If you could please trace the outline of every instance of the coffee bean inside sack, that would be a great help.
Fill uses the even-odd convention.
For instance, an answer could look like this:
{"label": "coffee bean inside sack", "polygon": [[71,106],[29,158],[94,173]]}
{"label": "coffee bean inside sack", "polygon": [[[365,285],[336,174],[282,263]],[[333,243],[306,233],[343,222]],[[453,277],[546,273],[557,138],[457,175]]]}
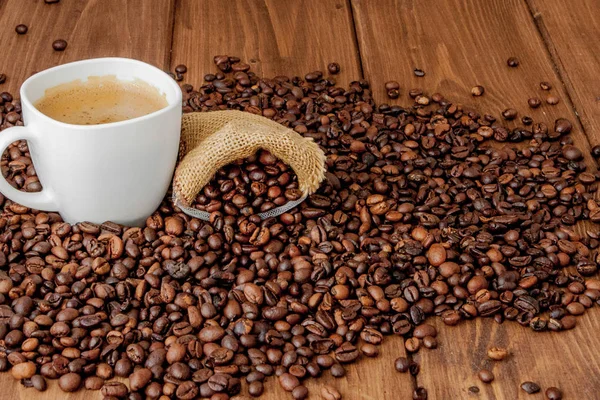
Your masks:
{"label": "coffee bean inside sack", "polygon": [[293,170],[266,150],[261,150],[253,157],[229,165],[218,171],[216,175],[208,185],[204,187],[192,206],[200,210],[210,212],[220,212],[225,215],[249,217],[258,213],[268,211],[292,201],[300,199],[303,194],[298,187],[296,175]]}
{"label": "coffee bean inside sack", "polygon": [[[261,383],[270,376],[297,400],[309,394],[303,382],[326,372],[337,378],[345,375],[347,364],[378,356],[378,346],[391,335],[403,336],[408,356],[387,367],[415,375],[420,367],[412,359],[414,353],[437,347],[437,332],[428,319],[438,318],[448,326],[479,317],[520,324],[534,331],[572,330],[583,313],[600,301],[600,281],[592,277],[597,271],[597,235],[576,230],[577,221],[600,221],[600,208],[594,199],[598,174],[585,166],[584,151],[573,146],[570,121],[533,121],[532,126],[504,127],[504,119],[465,109],[438,93],[407,89],[416,102],[403,106],[374,103],[368,81],[359,80],[343,88],[325,74],[314,71],[304,77],[260,77],[241,64],[237,57],[215,56],[216,70],[197,88],[185,83],[183,112],[237,110],[264,116],[316,141],[327,157],[326,181],[303,204],[277,217],[261,220],[255,213],[294,197],[297,181],[292,170],[265,151],[222,168],[195,199],[195,206],[211,212],[209,222],[193,218],[173,206],[170,194],[141,229],[112,224],[65,224],[58,214],[35,211],[0,197],[0,368],[27,386],[45,391],[47,379],[58,380],[61,390],[99,390],[107,398],[234,398],[244,386],[257,396],[270,389]],[[19,189],[37,191],[40,187],[25,141],[13,144],[2,156],[1,171]],[[7,93],[0,94],[0,129],[22,124],[20,102]],[[338,388],[328,386],[315,396],[341,398]],[[496,349],[487,356],[499,361],[509,354]],[[418,387],[414,398],[427,398],[427,389]],[[115,377],[129,378],[129,386],[113,381]]]}

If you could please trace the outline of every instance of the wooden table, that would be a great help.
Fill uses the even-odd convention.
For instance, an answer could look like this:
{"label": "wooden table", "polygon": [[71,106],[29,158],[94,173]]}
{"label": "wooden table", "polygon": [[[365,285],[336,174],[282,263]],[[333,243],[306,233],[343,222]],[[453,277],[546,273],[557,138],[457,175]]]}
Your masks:
{"label": "wooden table", "polygon": [[[428,93],[441,92],[454,101],[498,114],[508,106],[549,124],[561,115],[574,121],[574,140],[584,150],[600,143],[600,0],[201,0],[65,0],[48,6],[41,0],[0,0],[0,71],[9,77],[0,90],[16,93],[23,80],[37,70],[79,59],[103,56],[135,57],[168,70],[183,62],[189,68],[185,81],[199,85],[205,72],[215,72],[212,59],[217,54],[237,55],[249,63],[259,75],[300,74],[325,67],[334,60],[343,66],[337,81],[344,86],[353,79],[369,79],[379,102],[387,101],[383,85],[390,78],[401,82],[400,104],[409,104],[407,89],[419,86]],[[325,382],[342,390],[345,399],[411,399],[415,386],[425,386],[433,400],[474,399],[544,399],[543,394],[527,395],[518,389],[521,381],[534,380],[544,387],[555,385],[563,389],[566,399],[600,400],[600,311],[596,308],[579,319],[575,330],[558,334],[537,334],[514,323],[496,324],[489,320],[468,321],[450,329],[434,319],[439,329],[440,349],[418,353],[413,357],[421,363],[421,373],[415,378],[394,372],[393,360],[404,353],[401,337],[386,338],[380,358],[365,360],[350,367],[348,377],[336,380],[328,376],[307,383],[314,393]],[[0,375],[0,399],[101,399],[98,391],[65,395],[54,385],[44,394],[25,389],[7,374]],[[536,110],[528,109],[527,98],[548,95],[539,89],[539,81],[549,81],[561,102],[555,106],[544,104]],[[492,363],[484,358],[487,347],[496,345],[509,347],[513,355],[504,362]],[[266,399],[290,399],[272,379],[268,381]],[[497,379],[490,385],[481,384],[475,374],[484,366],[493,370]],[[51,43],[59,37],[68,41],[68,48],[62,53],[52,51]],[[470,95],[471,86],[484,85],[486,94],[476,99]],[[513,55],[521,59],[519,68],[507,68],[505,60]],[[20,22],[29,26],[29,32],[22,37],[13,31]],[[416,67],[427,72],[419,79],[413,72]],[[468,391],[471,386],[479,387],[479,394]],[[596,168],[587,151],[589,166]]]}

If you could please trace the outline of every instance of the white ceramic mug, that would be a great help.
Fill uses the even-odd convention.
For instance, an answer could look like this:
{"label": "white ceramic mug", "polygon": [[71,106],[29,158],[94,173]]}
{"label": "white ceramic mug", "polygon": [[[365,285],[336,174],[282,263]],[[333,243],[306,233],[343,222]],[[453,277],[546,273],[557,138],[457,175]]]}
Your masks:
{"label": "white ceramic mug", "polygon": [[[43,188],[42,192],[34,193],[20,192],[0,176],[0,192],[13,201],[34,209],[49,211],[58,211],[64,220],[72,224],[84,221],[99,223],[110,221],[131,226],[140,226],[159,206],[170,184],[178,153],[182,111],[181,107],[182,95],[178,84],[160,69],[140,61],[122,58],[99,58],[70,63],[46,70],[27,79],[20,89],[24,126],[6,129],[0,133],[0,153],[12,142],[23,139],[27,139],[33,163]],[[120,80],[140,79],[152,85],[165,94],[168,107],[144,116],[124,121],[97,125],[73,125],[50,119],[32,105],[44,95],[46,89],[78,79],[85,81],[89,76],[115,75]]]}

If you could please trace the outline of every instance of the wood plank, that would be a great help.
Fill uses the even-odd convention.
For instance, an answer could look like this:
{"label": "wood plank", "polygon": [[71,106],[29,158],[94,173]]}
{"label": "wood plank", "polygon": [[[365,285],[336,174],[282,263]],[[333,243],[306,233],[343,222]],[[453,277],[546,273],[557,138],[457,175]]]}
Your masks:
{"label": "wood plank", "polygon": [[176,11],[172,67],[184,63],[188,68],[185,80],[194,84],[202,82],[203,74],[214,71],[213,56],[221,54],[240,57],[242,61],[250,64],[253,71],[260,76],[302,75],[315,70],[327,71],[328,62],[338,62],[342,68],[336,79],[342,86],[353,80],[360,79],[360,70],[349,5],[347,0],[320,1],[310,0],[283,2],[276,0],[241,0],[230,2],[215,0],[181,0]]}
{"label": "wood plank", "polygon": [[[407,105],[411,103],[406,94],[410,88],[419,87],[429,94],[440,92],[449,99],[473,109],[491,113],[500,118],[501,110],[514,107],[521,115],[529,115],[536,121],[544,121],[551,127],[557,117],[568,117],[574,124],[572,136],[576,145],[583,149],[589,166],[595,170],[595,163],[589,153],[590,145],[569,103],[567,93],[554,69],[551,60],[524,1],[451,0],[443,2],[428,0],[382,0],[375,2],[364,0],[352,0],[365,78],[371,82],[376,100]],[[512,322],[497,326],[490,321],[465,322],[457,328],[444,327],[439,321],[441,349],[434,351],[421,351],[417,357],[423,362],[416,382],[430,391],[430,399],[460,399],[467,398],[512,400],[523,395],[515,389],[525,379],[538,380],[542,385],[561,384],[569,398],[590,398],[589,389],[591,375],[600,373],[600,366],[587,357],[585,363],[580,362],[583,354],[599,354],[600,346],[594,338],[600,314],[597,309],[591,311],[573,333],[539,335]],[[496,338],[500,338],[510,347],[523,354],[515,357],[513,363],[498,367],[496,382],[485,388],[476,396],[465,391],[476,379],[474,374],[483,363],[481,351],[473,351],[473,343],[480,350],[496,344]],[[539,81],[548,81],[554,86],[550,93],[558,96],[562,101],[556,106],[545,104],[535,110],[529,109],[527,99],[534,96],[544,99],[549,94],[540,89]],[[389,80],[401,82],[401,98],[395,101],[387,99],[383,83]],[[485,86],[485,95],[474,98],[469,91],[476,85]],[[510,69],[505,62],[512,55],[520,59],[520,67]],[[415,77],[413,68],[420,68],[426,72],[425,77]],[[542,394],[528,398],[543,398]],[[515,127],[516,122],[506,124]]]}
{"label": "wood plank", "polygon": [[[131,57],[145,61],[162,68],[167,68],[169,60],[175,0],[79,0],[65,1],[55,4],[46,4],[41,1],[1,0],[0,5],[0,48],[2,52],[0,59],[0,73],[5,73],[9,79],[0,86],[0,92],[8,91],[16,95],[20,86],[24,80],[35,72],[57,65],[81,59],[109,56]],[[69,44],[64,52],[53,51],[52,44],[55,39],[65,39]],[[29,28],[28,33],[20,36],[14,31],[17,24],[26,24]]]}
{"label": "wood plank", "polygon": [[[597,333],[600,328],[600,313],[597,308],[578,319],[578,326],[573,330],[557,333],[546,332],[536,333],[515,323],[498,324],[489,319],[464,322],[450,329],[437,319],[433,321],[440,332],[438,336],[439,349],[432,351],[421,351],[415,355],[414,360],[421,364],[421,373],[417,377],[419,384],[427,387],[430,400],[455,399],[484,399],[539,400],[544,399],[543,390],[536,395],[528,395],[518,387],[525,381],[537,382],[544,389],[551,386],[560,387],[566,399],[597,399],[600,386],[600,359],[591,355],[597,353],[599,347],[590,345],[597,341]],[[489,347],[505,347],[512,353],[505,360],[497,362],[487,359],[486,353]],[[490,384],[484,384],[477,378],[477,372],[483,368],[491,370],[495,376],[495,381]],[[474,386],[479,389],[479,393],[470,393],[469,388]]]}
{"label": "wood plank", "polygon": [[566,88],[569,93],[592,145],[600,145],[600,78],[600,43],[597,39],[600,28],[600,2],[596,0],[578,0],[574,2],[568,2],[557,0],[527,0],[537,25],[544,38],[553,59],[558,68]]}
{"label": "wood plank", "polygon": [[[289,2],[274,0],[241,0],[226,3],[218,0],[181,0],[177,8],[171,69],[180,64],[184,64],[189,68],[184,81],[197,85],[202,82],[203,74],[216,72],[212,57],[221,54],[240,57],[242,61],[249,63],[253,71],[260,76],[271,77],[278,75],[303,75],[314,70],[326,71],[328,63],[335,61],[341,65],[341,73],[335,76],[338,83],[342,86],[361,77],[360,65],[353,30],[350,6],[348,2],[341,0],[330,1],[308,0]],[[320,388],[325,384],[336,386],[347,400],[369,399],[394,400],[412,397],[412,380],[409,375],[395,373],[394,368],[394,359],[405,354],[402,339],[397,336],[385,339],[379,358],[362,360],[357,364],[349,366],[347,377],[337,380],[326,373],[320,379],[310,379],[305,382],[312,394],[310,398],[320,398]],[[264,400],[289,398],[289,394],[283,391],[271,378],[265,385]]]}

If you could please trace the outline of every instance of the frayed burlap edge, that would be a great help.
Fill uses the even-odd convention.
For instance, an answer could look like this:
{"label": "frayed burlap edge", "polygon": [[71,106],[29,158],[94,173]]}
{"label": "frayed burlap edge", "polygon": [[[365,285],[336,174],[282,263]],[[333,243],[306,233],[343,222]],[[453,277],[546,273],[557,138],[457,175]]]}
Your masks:
{"label": "frayed burlap edge", "polygon": [[235,161],[252,156],[260,149],[267,150],[292,168],[298,177],[299,188],[305,196],[315,192],[325,177],[325,154],[311,138],[305,138],[294,131],[262,116],[234,110],[222,111],[188,113],[183,116],[181,138],[185,154],[176,169],[173,182],[173,192],[175,200],[185,206],[189,206],[203,187],[208,183],[220,168]]}

